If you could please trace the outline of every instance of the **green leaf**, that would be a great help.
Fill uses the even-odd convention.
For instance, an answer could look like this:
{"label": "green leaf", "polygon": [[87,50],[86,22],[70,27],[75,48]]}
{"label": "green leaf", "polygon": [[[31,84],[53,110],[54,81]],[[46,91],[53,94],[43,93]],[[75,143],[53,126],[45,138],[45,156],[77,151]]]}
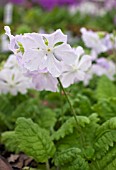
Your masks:
{"label": "green leaf", "polygon": [[97,128],[99,127],[98,122],[99,118],[98,120],[97,114],[92,114],[92,115],[88,117],[89,121],[89,123],[82,127],[80,125],[80,129],[76,128],[73,129],[73,133],[71,133],[67,135],[65,135],[65,137],[63,139],[61,138],[57,141],[56,145],[57,151],[61,151],[71,148],[77,148],[81,149],[81,155],[87,159],[88,160],[89,160],[93,157],[94,153],[94,149],[93,147],[95,139],[95,133]]}
{"label": "green leaf", "polygon": [[73,102],[73,106],[79,115],[89,116],[92,112],[91,105],[89,98],[83,95],[77,95]]}
{"label": "green leaf", "polygon": [[54,161],[56,166],[63,165],[70,162],[70,164],[73,160],[74,159],[76,158],[81,151],[80,149],[76,148],[70,148],[61,152],[57,152],[55,155]]}
{"label": "green leaf", "polygon": [[67,170],[65,169],[72,170],[88,170],[89,168],[88,163],[84,160],[86,159],[82,158],[80,154],[81,150],[78,148],[70,148],[63,151],[59,152],[56,153],[54,161],[56,166],[62,167],[61,168],[61,170]]}
{"label": "green leaf", "polygon": [[61,167],[61,170],[90,170],[88,163],[86,162],[84,158],[79,155],[78,155],[75,160],[73,160],[71,164],[67,163],[69,164],[65,164],[65,166]]}
{"label": "green leaf", "polygon": [[[55,111],[54,113],[51,109],[43,107],[42,105],[41,107],[41,102],[39,105],[38,100],[38,99],[34,98],[36,99],[28,99],[28,100],[23,102],[19,105],[17,107],[13,112],[12,115],[12,120],[15,121],[19,117],[31,118],[34,122],[38,123],[40,127],[45,128],[49,130],[53,128],[56,122],[56,116]],[[23,108],[27,107],[26,108],[26,109]]]}
{"label": "green leaf", "polygon": [[116,116],[116,98],[112,98],[108,99],[103,99],[99,101],[98,102],[98,103],[93,106],[93,110],[97,113],[99,113],[97,114],[101,117],[101,121],[105,121],[111,118]]}
{"label": "green leaf", "polygon": [[74,117],[69,118],[59,129],[59,130],[53,133],[52,138],[52,139],[56,140],[60,140],[58,139],[63,138],[67,135],[73,133],[73,129],[79,125],[80,126],[85,127],[87,123],[88,125],[89,123],[90,122],[88,118],[84,116],[76,116],[78,124],[77,126],[75,119],[74,118]]}
{"label": "green leaf", "polygon": [[96,96],[98,100],[100,100],[104,98],[108,99],[108,98],[112,97],[116,97],[116,87],[111,80],[106,77],[107,76],[102,76],[101,78],[100,76],[98,83],[96,91]]}
{"label": "green leaf", "polygon": [[[97,159],[90,164],[90,169],[95,170],[102,170],[100,169],[107,170],[115,170],[116,168],[116,143],[114,146],[109,149],[107,153],[105,153],[105,155],[99,159]],[[101,151],[102,153],[102,150]]]}
{"label": "green leaf", "polygon": [[109,150],[110,148],[114,146],[114,144],[116,141],[116,117],[110,119],[104,123],[97,129],[96,134],[96,141],[94,145],[95,151],[95,159],[98,158],[96,159],[101,159],[102,157],[106,155],[106,154]]}
{"label": "green leaf", "polygon": [[[17,106],[17,108],[13,111],[12,116],[12,118],[15,122],[18,117],[23,117],[30,118],[30,117],[34,119],[36,119],[39,112],[38,104],[38,100],[36,99],[31,98],[30,100],[30,98],[28,99],[25,101],[24,101]],[[25,108],[27,109],[24,109]]]}
{"label": "green leaf", "polygon": [[56,122],[56,116],[55,112],[54,112],[50,109],[45,108],[47,109],[44,108],[38,116],[38,120],[35,121],[39,124],[40,127],[45,128],[49,130],[52,130]]}
{"label": "green leaf", "polygon": [[45,162],[50,158],[52,158],[55,152],[55,147],[47,131],[46,130],[41,128],[35,123],[30,119],[20,118],[19,117],[16,123],[16,127],[15,131],[17,136],[18,136],[19,144],[19,148],[23,151],[28,155],[34,158],[36,161],[41,162]]}
{"label": "green leaf", "polygon": [[3,133],[2,133],[1,137],[1,141],[4,145],[5,143],[5,147],[8,149],[6,150],[13,152],[18,153],[20,150],[18,146],[18,144],[19,142],[17,137],[14,131],[8,131]]}

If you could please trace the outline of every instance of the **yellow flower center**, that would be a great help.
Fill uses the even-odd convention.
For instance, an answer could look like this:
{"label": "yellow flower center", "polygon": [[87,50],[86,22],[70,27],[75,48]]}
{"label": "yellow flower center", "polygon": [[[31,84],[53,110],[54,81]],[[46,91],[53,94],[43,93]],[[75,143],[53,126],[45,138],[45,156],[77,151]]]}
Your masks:
{"label": "yellow flower center", "polygon": [[52,50],[49,48],[46,50],[49,52]]}

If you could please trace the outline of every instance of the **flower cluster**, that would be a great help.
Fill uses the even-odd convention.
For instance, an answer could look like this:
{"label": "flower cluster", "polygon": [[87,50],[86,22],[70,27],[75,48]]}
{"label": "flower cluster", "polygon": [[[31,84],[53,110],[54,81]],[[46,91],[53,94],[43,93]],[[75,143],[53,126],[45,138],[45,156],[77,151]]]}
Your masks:
{"label": "flower cluster", "polygon": [[108,50],[113,50],[115,49],[116,51],[116,36],[112,33],[109,34],[105,32],[95,32],[91,30],[87,30],[86,28],[81,28],[82,38],[82,39],[84,42],[86,46],[87,47],[91,49],[93,50],[91,51],[94,51],[97,55],[103,52],[110,51]]}
{"label": "flower cluster", "polygon": [[[91,80],[94,74],[98,76],[106,75],[110,80],[114,80],[114,76],[116,73],[116,63],[114,61],[110,60],[107,58],[103,57],[104,53],[103,55],[104,52],[110,53],[115,56],[113,53],[116,53],[116,37],[113,33],[107,34],[109,33],[99,32],[95,32],[91,30],[87,30],[84,28],[81,29],[82,37],[82,38],[86,46],[87,47],[91,49],[91,52],[90,52],[92,59],[95,62],[92,65],[92,66],[89,71],[89,73],[84,80],[84,84],[87,85],[88,85],[90,78]],[[99,53],[101,55],[102,52],[102,57],[99,57]]]}
{"label": "flower cluster", "polygon": [[5,93],[3,94],[11,93],[13,95],[17,95],[18,91],[19,92],[22,94],[24,94],[28,91],[26,90],[32,87],[31,82],[29,79],[30,78],[25,77],[21,72],[17,61],[16,58],[16,56],[12,54],[12,56],[11,54],[4,65],[3,69],[0,72],[0,94]]}
{"label": "flower cluster", "polygon": [[93,77],[93,75],[97,75],[99,77],[103,75],[107,76],[110,80],[114,80],[114,76],[116,73],[116,65],[113,61],[103,57],[99,58],[95,60],[97,61],[93,61],[96,62],[92,64],[92,66],[89,71],[83,82],[84,82],[84,84],[85,86],[89,84],[89,82]]}
{"label": "flower cluster", "polygon": [[44,90],[57,91],[57,87],[58,83],[57,79],[59,78],[61,81],[64,87],[67,87],[74,83],[79,81],[83,81],[86,75],[86,73],[91,66],[91,58],[89,55],[85,55],[82,47],[78,47],[75,49],[71,48],[71,47],[67,42],[67,36],[63,34],[61,30],[60,29],[51,34],[28,33],[27,33],[23,35],[19,35],[13,36],[11,33],[10,29],[7,25],[5,28],[6,32],[10,39],[9,49],[10,48],[13,52],[16,56],[19,64],[22,69],[22,70],[25,75],[26,76],[31,78],[35,88],[39,90]]}

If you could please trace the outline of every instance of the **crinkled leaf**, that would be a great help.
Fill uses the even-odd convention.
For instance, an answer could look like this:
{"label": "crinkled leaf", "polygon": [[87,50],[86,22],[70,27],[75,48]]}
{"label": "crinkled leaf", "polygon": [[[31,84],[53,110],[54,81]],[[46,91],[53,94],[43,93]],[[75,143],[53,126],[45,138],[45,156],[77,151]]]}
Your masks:
{"label": "crinkled leaf", "polygon": [[53,157],[55,151],[55,147],[47,131],[46,130],[41,128],[35,123],[30,119],[20,118],[19,117],[16,123],[16,127],[15,131],[17,136],[18,136],[19,144],[20,149],[26,153],[28,155],[32,157],[39,162],[46,162],[49,158]]}
{"label": "crinkled leaf", "polygon": [[20,150],[18,146],[19,140],[18,142],[18,137],[16,135],[14,131],[7,131],[3,133],[2,133],[1,137],[1,141],[4,145],[5,143],[5,145],[8,150],[9,151],[18,153]]}
{"label": "crinkled leaf", "polygon": [[[58,139],[63,138],[67,135],[73,133],[74,128],[78,126],[85,127],[87,123],[88,125],[90,121],[89,118],[88,118],[84,116],[76,116],[78,124],[77,126],[77,124],[74,118],[74,117],[69,118],[59,129],[58,131],[54,132],[53,136],[52,134],[52,139],[56,140],[60,140]],[[78,127],[77,129],[79,129]]]}

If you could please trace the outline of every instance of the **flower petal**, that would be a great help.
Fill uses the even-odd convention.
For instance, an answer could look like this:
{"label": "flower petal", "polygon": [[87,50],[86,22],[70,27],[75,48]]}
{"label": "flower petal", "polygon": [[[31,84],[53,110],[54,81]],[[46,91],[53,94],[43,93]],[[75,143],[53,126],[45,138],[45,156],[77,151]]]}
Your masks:
{"label": "flower petal", "polygon": [[67,73],[62,74],[61,78],[61,82],[62,82],[64,88],[66,88],[70,86],[70,85],[74,83],[75,77],[75,73],[71,72],[67,72]]}
{"label": "flower petal", "polygon": [[54,33],[50,34],[43,34],[43,35],[48,41],[48,43],[49,47],[53,47],[59,42],[66,43],[67,41],[67,35],[64,35],[60,29],[56,30]]}
{"label": "flower petal", "polygon": [[66,44],[63,44],[58,46],[54,49],[54,53],[57,59],[58,58],[59,60],[63,60],[66,64],[71,64],[75,62],[77,56],[75,54],[73,50],[70,45]]}
{"label": "flower petal", "polygon": [[54,56],[55,55],[50,54],[52,55],[48,56],[47,61],[47,67],[48,71],[52,74],[53,77],[59,77],[61,75],[62,69],[61,62],[58,61]]}
{"label": "flower petal", "polygon": [[88,55],[83,55],[78,65],[78,68],[83,71],[87,71],[91,66],[92,62],[91,60],[92,60],[90,56]]}
{"label": "flower petal", "polygon": [[35,71],[39,69],[39,66],[43,56],[44,56],[43,51],[34,49],[30,50],[27,50],[24,54],[22,59],[23,61],[23,63],[25,68],[30,70],[31,71]]}

